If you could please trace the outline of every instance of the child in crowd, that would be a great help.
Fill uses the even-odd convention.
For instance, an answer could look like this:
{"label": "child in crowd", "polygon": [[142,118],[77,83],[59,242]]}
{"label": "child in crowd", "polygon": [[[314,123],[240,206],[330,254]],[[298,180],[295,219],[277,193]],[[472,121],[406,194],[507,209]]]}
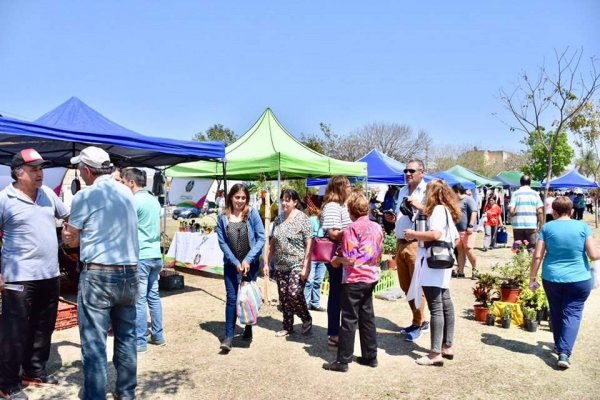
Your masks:
{"label": "child in crowd", "polygon": [[337,358],[335,362],[323,364],[323,368],[327,370],[342,372],[348,371],[348,365],[353,359],[355,336],[357,325],[359,330],[362,356],[355,359],[359,364],[377,368],[377,345],[375,319],[372,296],[375,287],[380,278],[380,274],[378,262],[382,251],[383,235],[381,226],[368,219],[369,203],[364,194],[352,193],[347,202],[349,213],[353,222],[347,227],[342,240],[342,257],[336,256],[332,261],[332,265],[338,268],[343,264],[343,270],[341,304],[341,323]]}

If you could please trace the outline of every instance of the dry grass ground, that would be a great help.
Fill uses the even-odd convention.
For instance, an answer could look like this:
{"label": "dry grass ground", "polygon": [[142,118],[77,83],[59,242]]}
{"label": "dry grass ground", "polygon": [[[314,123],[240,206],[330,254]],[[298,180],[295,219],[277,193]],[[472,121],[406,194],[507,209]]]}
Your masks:
{"label": "dry grass ground", "polygon": [[[586,304],[582,325],[572,359],[573,367],[568,371],[555,369],[555,356],[551,353],[552,337],[545,322],[536,334],[514,327],[508,330],[483,325],[473,320],[471,288],[475,282],[468,279],[453,280],[451,286],[457,318],[455,341],[456,357],[442,368],[417,366],[413,360],[428,352],[430,335],[425,333],[416,343],[406,343],[398,332],[410,319],[409,307],[404,300],[393,302],[374,300],[378,331],[379,367],[375,369],[352,364],[347,374],[324,371],[321,367],[323,362],[333,360],[336,356],[326,348],[326,313],[313,313],[314,327],[311,336],[295,334],[287,338],[275,338],[274,333],[281,328],[281,315],[273,306],[263,308],[250,347],[241,342],[239,327],[230,355],[219,354],[219,340],[224,330],[224,287],[222,280],[185,274],[186,287],[183,291],[163,293],[164,321],[167,347],[158,348],[150,345],[149,352],[138,357],[138,399],[145,399],[364,399],[539,399],[559,397],[565,399],[600,399],[598,384],[600,376],[599,348],[600,344],[600,291],[594,291]],[[54,333],[49,370],[63,382],[60,386],[43,390],[36,389],[26,390],[31,399],[76,399],[80,395],[82,378],[78,330],[74,328]],[[495,263],[512,257],[509,249],[501,249],[478,253],[481,271],[486,272]],[[114,370],[111,362],[110,382],[114,386]],[[360,355],[357,337],[356,355]]]}

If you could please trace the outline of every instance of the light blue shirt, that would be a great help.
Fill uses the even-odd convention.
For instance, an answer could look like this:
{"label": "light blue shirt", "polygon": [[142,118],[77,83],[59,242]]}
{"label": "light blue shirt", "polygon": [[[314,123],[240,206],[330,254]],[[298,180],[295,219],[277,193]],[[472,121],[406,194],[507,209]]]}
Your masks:
{"label": "light blue shirt", "polygon": [[83,262],[107,265],[137,265],[139,249],[138,245],[137,216],[133,195],[130,189],[115,180],[109,175],[103,175],[96,178],[95,182],[89,187],[77,193],[73,198],[69,225],[80,230],[80,258]]}
{"label": "light blue shirt", "polygon": [[30,281],[54,278],[59,276],[58,253],[58,243],[55,218],[65,218],[68,214],[68,210],[52,190],[44,185],[38,190],[35,202],[18,190],[10,183],[0,194],[0,228],[3,232],[2,261],[2,271],[3,279],[7,282]]}
{"label": "light blue shirt", "polygon": [[585,281],[591,278],[590,267],[587,255],[585,249],[585,244],[586,238],[592,236],[591,228],[585,223],[577,220],[555,220],[545,224],[541,230],[539,239],[545,242],[546,250],[546,254],[544,258],[542,270],[542,278],[547,281],[560,283]]}

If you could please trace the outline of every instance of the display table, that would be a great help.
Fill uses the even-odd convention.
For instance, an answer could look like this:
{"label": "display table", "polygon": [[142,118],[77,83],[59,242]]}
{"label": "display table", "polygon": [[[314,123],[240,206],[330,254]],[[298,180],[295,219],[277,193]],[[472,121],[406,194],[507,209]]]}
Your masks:
{"label": "display table", "polygon": [[213,232],[209,234],[184,232],[176,232],[165,259],[166,264],[170,266],[178,266],[215,274],[223,275],[223,254],[219,246],[217,234]]}
{"label": "display table", "polygon": [[512,307],[512,325],[516,326],[520,326],[524,325],[524,317],[519,303],[512,303],[497,301],[493,303],[494,308],[492,314],[496,316],[496,321],[500,323],[502,317],[504,308],[508,306],[508,307]]}

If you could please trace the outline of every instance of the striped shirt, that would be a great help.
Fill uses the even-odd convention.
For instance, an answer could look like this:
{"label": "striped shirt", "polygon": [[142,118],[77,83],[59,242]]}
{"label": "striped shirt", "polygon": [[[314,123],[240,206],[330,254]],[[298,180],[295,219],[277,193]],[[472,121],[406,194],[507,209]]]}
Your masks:
{"label": "striped shirt", "polygon": [[352,222],[350,218],[348,210],[346,205],[341,205],[335,202],[329,202],[323,207],[321,215],[321,227],[325,232],[329,229],[339,229],[343,230]]}
{"label": "striped shirt", "polygon": [[528,186],[523,186],[514,192],[510,200],[509,208],[514,210],[515,213],[511,221],[514,229],[536,229],[538,225],[537,210],[543,207],[543,204],[538,193],[533,190]]}

